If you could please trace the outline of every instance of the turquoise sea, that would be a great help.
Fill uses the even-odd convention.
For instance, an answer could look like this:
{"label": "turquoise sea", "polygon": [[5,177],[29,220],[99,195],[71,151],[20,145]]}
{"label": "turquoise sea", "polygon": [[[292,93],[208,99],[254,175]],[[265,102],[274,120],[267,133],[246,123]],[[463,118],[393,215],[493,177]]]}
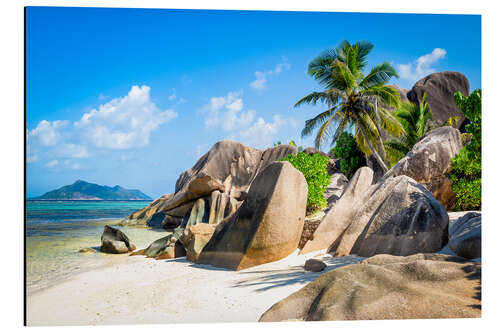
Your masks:
{"label": "turquoise sea", "polygon": [[[81,272],[101,266],[112,264],[118,260],[123,260],[125,255],[112,255],[99,252],[100,240],[104,225],[117,223],[131,213],[148,205],[151,201],[36,201],[28,200],[26,216],[26,255],[27,275],[26,280],[28,293],[32,292],[59,282]],[[163,231],[159,231],[146,227],[119,227],[139,249],[148,245],[153,241],[162,237]],[[98,252],[88,254],[80,253],[79,250],[86,247],[93,247]]]}

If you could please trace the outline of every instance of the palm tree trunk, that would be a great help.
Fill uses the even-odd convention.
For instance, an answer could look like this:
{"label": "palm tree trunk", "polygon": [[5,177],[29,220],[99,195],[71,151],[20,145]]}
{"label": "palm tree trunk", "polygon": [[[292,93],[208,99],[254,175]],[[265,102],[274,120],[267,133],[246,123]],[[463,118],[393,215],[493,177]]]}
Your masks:
{"label": "palm tree trunk", "polygon": [[380,117],[378,111],[378,100],[379,99],[375,98],[375,113],[376,119],[375,123],[377,130],[379,134],[378,139],[378,143],[377,141],[380,150],[382,153],[382,157],[385,162],[387,158],[386,153],[384,147],[383,141],[381,135],[381,131],[380,124],[381,122]]}
{"label": "palm tree trunk", "polygon": [[385,174],[388,170],[388,168],[386,165],[384,161],[377,151],[374,148],[369,140],[364,127],[359,118],[358,115],[354,114],[357,121],[357,125],[360,129],[362,133],[364,139],[370,149],[375,157],[375,158],[384,172]]}

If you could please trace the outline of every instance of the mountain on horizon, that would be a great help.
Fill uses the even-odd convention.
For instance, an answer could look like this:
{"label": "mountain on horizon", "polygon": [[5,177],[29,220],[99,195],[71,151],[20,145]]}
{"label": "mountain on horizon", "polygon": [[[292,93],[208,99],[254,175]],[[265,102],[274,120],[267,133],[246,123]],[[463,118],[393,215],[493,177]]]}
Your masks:
{"label": "mountain on horizon", "polygon": [[36,200],[151,200],[153,199],[139,190],[133,189],[126,189],[118,185],[114,186],[115,187],[103,186],[87,182],[82,180],[77,180],[76,182],[70,185],[64,186],[58,189],[50,191],[40,196],[29,199]]}

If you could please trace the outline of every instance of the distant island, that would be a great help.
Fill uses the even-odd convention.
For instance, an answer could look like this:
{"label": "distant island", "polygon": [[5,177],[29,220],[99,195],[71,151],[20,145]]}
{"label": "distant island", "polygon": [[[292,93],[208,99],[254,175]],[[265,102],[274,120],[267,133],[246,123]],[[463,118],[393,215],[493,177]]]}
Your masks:
{"label": "distant island", "polygon": [[40,196],[28,199],[30,200],[152,200],[152,198],[138,190],[134,189],[126,189],[118,185],[114,186],[115,187],[103,186],[87,182],[82,180],[78,180],[70,185],[64,186],[58,189],[50,191]]}

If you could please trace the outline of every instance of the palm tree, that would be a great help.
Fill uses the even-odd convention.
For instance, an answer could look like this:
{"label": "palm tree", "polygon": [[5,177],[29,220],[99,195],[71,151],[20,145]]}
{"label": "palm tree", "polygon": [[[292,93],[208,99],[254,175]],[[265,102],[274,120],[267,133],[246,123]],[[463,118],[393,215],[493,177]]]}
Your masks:
{"label": "palm tree", "polygon": [[390,156],[391,163],[394,163],[398,161],[411,150],[417,141],[432,129],[431,121],[432,117],[429,104],[426,101],[426,94],[424,93],[422,100],[418,105],[410,102],[402,104],[401,108],[395,112],[395,115],[401,123],[405,131],[403,135],[396,139],[392,139],[391,141],[385,142],[385,146]]}
{"label": "palm tree", "polygon": [[324,143],[327,138],[331,138],[331,146],[345,130],[354,126],[356,139],[359,147],[369,157],[372,153],[384,171],[388,170],[386,163],[384,145],[380,135],[382,128],[390,135],[399,137],[404,131],[401,125],[391,112],[390,107],[399,107],[400,103],[399,93],[387,84],[390,79],[398,76],[393,66],[386,62],[375,66],[365,75],[364,70],[367,65],[366,58],[374,46],[370,42],[360,41],[352,45],[347,41],[343,41],[337,48],[329,49],[311,61],[308,67],[308,73],[326,90],[311,93],[297,102],[295,108],[304,104],[315,105],[319,102],[327,105],[327,110],[313,118],[306,121],[305,126],[302,132],[302,137],[309,136],[315,129],[319,127],[315,140],[315,146],[319,149]]}

